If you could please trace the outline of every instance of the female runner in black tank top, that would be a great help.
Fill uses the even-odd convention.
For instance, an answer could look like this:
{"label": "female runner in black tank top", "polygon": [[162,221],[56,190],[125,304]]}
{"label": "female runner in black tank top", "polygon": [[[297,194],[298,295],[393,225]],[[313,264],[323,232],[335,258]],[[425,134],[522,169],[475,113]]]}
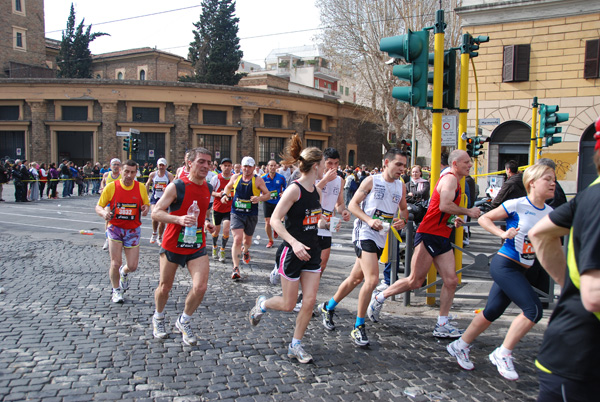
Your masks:
{"label": "female runner in black tank top", "polygon": [[[303,304],[297,318],[292,341],[288,348],[288,357],[295,358],[302,363],[312,362],[312,356],[303,350],[301,341],[312,315],[320,280],[320,251],[317,241],[317,227],[325,227],[325,221],[321,218],[320,193],[314,182],[322,177],[324,166],[322,151],[314,147],[302,150],[300,137],[296,134],[291,140],[285,157],[282,162],[287,165],[299,162],[301,177],[286,189],[273,213],[271,220],[272,227],[284,241],[277,252],[277,264],[281,278],[283,296],[276,296],[269,299],[262,295],[257,298],[255,307],[251,311],[249,316],[251,324],[256,326],[267,309],[291,312],[295,307],[300,284],[303,291]],[[284,228],[282,221],[286,214],[288,219]]]}

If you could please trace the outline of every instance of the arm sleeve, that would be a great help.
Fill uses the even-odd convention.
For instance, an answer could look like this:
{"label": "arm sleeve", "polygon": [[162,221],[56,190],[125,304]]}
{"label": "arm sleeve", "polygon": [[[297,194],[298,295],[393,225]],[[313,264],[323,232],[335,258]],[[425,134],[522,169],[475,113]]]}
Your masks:
{"label": "arm sleeve", "polygon": [[[98,203],[101,207],[104,207],[109,204],[112,199],[114,195],[115,190],[115,186],[114,182],[111,182],[104,188],[102,192],[99,200]],[[146,197],[147,199],[147,194]]]}
{"label": "arm sleeve", "polygon": [[586,213],[585,223],[580,221],[580,219],[576,219],[576,222],[582,222],[575,227],[574,226],[573,235],[579,237],[578,264],[577,264],[580,275],[588,271],[600,269],[600,215]]}
{"label": "arm sleeve", "polygon": [[147,190],[144,184],[143,183],[139,183],[139,187],[141,198],[142,196],[142,201],[143,205],[149,205],[150,203]]}

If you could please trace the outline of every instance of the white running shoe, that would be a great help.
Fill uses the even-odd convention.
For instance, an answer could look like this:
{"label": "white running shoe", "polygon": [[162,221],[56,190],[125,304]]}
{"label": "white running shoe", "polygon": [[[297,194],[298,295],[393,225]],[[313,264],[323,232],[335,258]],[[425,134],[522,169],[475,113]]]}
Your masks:
{"label": "white running shoe", "polygon": [[299,343],[294,346],[291,345],[293,344],[289,344],[288,349],[288,357],[291,358],[296,358],[299,362],[304,364],[308,363],[312,361],[312,356],[303,349],[302,345]]}
{"label": "white running shoe", "polygon": [[267,299],[264,295],[260,295],[256,300],[255,305],[251,310],[249,314],[249,320],[252,325],[255,326],[260,322],[261,318],[264,313],[260,307],[261,303]]}
{"label": "white running shoe", "polygon": [[218,256],[218,261],[224,263],[226,260],[226,254],[225,250],[220,250]]}
{"label": "white running shoe", "polygon": [[518,380],[519,376],[514,367],[513,362],[512,354],[507,356],[501,356],[499,352],[499,348],[497,348],[489,355],[489,359],[497,368],[501,376],[508,380],[514,381]]}
{"label": "white running shoe", "polygon": [[196,346],[197,340],[193,331],[191,327],[191,322],[189,321],[182,324],[179,317],[176,322],[176,327],[182,334],[182,339],[184,343],[190,346]]}
{"label": "white running shoe", "polygon": [[163,240],[161,236],[159,236],[157,240],[158,247],[159,246],[163,245],[162,244],[162,240]]}
{"label": "white running shoe", "polygon": [[372,294],[371,300],[368,306],[367,313],[368,318],[373,322],[378,322],[379,320],[379,316],[382,308],[385,302],[381,302],[377,301],[376,296],[381,292],[374,291]]}
{"label": "white running shoe", "polygon": [[386,280],[381,280],[380,284],[376,287],[376,290],[379,292],[381,292],[387,289],[390,285],[389,285],[384,281]]}
{"label": "white running shoe", "polygon": [[458,363],[463,369],[468,370],[473,370],[475,365],[470,361],[469,357],[470,347],[464,348],[466,349],[461,349],[457,346],[458,340],[457,340],[447,345],[447,350],[449,354],[455,357]]}
{"label": "white running shoe", "polygon": [[433,335],[434,337],[447,338],[458,338],[462,335],[464,331],[460,330],[455,327],[449,322],[444,325],[440,325],[436,323],[435,330],[434,328]]}
{"label": "white running shoe", "polygon": [[165,319],[164,317],[160,319],[153,316],[152,320],[153,328],[153,336],[156,338],[164,339],[168,337],[165,326]]}
{"label": "white running shoe", "polygon": [[213,247],[212,250],[212,255],[213,259],[217,259],[218,255],[218,247]]}
{"label": "white running shoe", "polygon": [[129,289],[130,283],[130,279],[132,279],[128,276],[131,274],[124,274],[123,271],[124,265],[123,265],[119,268],[120,280],[119,278],[119,283],[120,287],[123,291],[124,292]]}
{"label": "white running shoe", "polygon": [[156,243],[158,235],[156,234],[158,233],[154,233],[151,235],[150,242],[152,244]]}
{"label": "white running shoe", "polygon": [[112,302],[115,303],[123,304],[124,302],[123,293],[121,289],[113,289],[112,294]]}
{"label": "white running shoe", "polygon": [[277,265],[275,264],[273,269],[270,274],[270,282],[271,284],[276,286],[277,285],[280,283],[280,274],[279,274]]}
{"label": "white running shoe", "polygon": [[102,248],[102,250],[106,250],[104,251],[108,250],[109,246],[109,241],[110,240],[106,239],[104,244]]}

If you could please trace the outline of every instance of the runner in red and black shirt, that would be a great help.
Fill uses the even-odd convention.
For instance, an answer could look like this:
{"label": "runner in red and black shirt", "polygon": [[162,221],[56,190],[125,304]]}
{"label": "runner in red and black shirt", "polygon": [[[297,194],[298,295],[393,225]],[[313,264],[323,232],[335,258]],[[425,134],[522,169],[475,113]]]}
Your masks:
{"label": "runner in red and black shirt", "polygon": [[[206,148],[196,148],[188,152],[189,166],[189,175],[176,180],[168,186],[152,212],[152,219],[167,224],[160,250],[160,281],[155,293],[155,304],[156,308],[153,318],[153,331],[154,337],[165,339],[168,335],[165,328],[165,320],[164,309],[168,299],[178,265],[187,266],[192,279],[192,286],[187,296],[183,312],[176,322],[175,326],[183,335],[183,342],[189,345],[195,345],[197,341],[191,326],[191,316],[196,310],[202,301],[207,288],[209,272],[209,261],[205,250],[206,242],[206,230],[212,233],[214,227],[208,218],[207,213],[209,206],[212,188],[205,179],[211,165],[211,154]],[[186,241],[184,235],[185,227],[196,227],[196,236],[193,242]],[[195,200],[200,211],[197,218],[186,213]]]}
{"label": "runner in red and black shirt", "polygon": [[[211,183],[213,190],[212,194],[214,198],[213,209],[213,223],[215,226],[215,230],[212,235],[213,254],[213,258],[218,257],[219,262],[225,262],[226,256],[225,249],[229,240],[231,207],[233,199],[233,194],[228,194],[232,197],[226,198],[224,190],[231,178],[233,165],[231,159],[224,157],[221,161],[221,173],[211,179]],[[220,250],[218,250],[218,239],[220,231],[221,223],[223,224],[223,232]]]}

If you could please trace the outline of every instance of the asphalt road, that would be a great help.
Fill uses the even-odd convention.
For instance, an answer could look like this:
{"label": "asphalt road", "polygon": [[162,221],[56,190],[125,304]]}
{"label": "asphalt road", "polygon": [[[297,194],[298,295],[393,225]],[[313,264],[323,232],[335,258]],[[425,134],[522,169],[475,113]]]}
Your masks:
{"label": "asphalt road", "polygon": [[[0,390],[1,400],[178,400],[379,400],[444,401],[531,400],[537,395],[537,381],[533,362],[546,324],[540,323],[515,350],[515,366],[521,377],[516,383],[502,379],[486,357],[500,344],[510,321],[518,311],[513,308],[474,344],[470,355],[477,369],[467,373],[445,351],[448,341],[431,337],[438,309],[426,305],[422,297],[413,297],[411,307],[404,307],[401,301],[387,301],[379,324],[366,323],[372,345],[365,349],[355,347],[348,336],[354,321],[357,289],[336,308],[336,331],[325,331],[317,317],[310,322],[303,344],[315,359],[313,364],[302,365],[288,359],[285,351],[293,333],[294,313],[268,312],[256,328],[248,323],[247,314],[259,294],[275,295],[281,291],[267,282],[276,249],[267,249],[262,218],[260,218],[250,266],[242,265],[243,281],[238,283],[229,280],[231,265],[211,261],[211,274],[206,298],[192,319],[200,341],[196,347],[185,346],[174,330],[164,342],[153,338],[150,319],[154,310],[153,292],[158,280],[158,246],[149,244],[150,218],[143,218],[140,267],[134,275],[124,305],[112,305],[107,270],[109,262],[108,253],[100,249],[104,241],[103,221],[94,213],[96,195],[22,204],[11,202],[12,186],[5,186],[4,198],[10,201],[0,204],[0,242],[3,246],[0,268]],[[318,302],[329,299],[350,270],[355,258],[351,244],[351,226],[348,222],[333,240],[332,257],[320,285]],[[484,306],[484,301],[460,298],[460,292],[485,293],[490,284],[484,277],[465,277],[452,311],[459,326],[465,328],[473,316],[473,310]],[[166,311],[169,332],[182,307],[190,284],[188,272],[179,269]],[[470,249],[480,253],[494,251],[500,243],[475,229]],[[80,229],[94,232],[92,236],[79,234]]]}

